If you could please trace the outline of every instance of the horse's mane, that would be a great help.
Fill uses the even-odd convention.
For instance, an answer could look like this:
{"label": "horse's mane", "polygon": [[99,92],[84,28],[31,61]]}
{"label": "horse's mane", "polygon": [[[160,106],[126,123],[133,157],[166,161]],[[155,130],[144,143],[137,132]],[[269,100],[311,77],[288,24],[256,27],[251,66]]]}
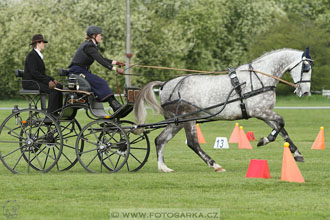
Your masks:
{"label": "horse's mane", "polygon": [[279,49],[264,53],[263,55],[253,60],[252,63],[258,60],[260,60],[264,58],[264,57],[269,55],[273,53],[280,52],[286,50],[296,51],[299,52],[303,52],[303,51],[295,49],[287,48],[281,48],[283,49]]}

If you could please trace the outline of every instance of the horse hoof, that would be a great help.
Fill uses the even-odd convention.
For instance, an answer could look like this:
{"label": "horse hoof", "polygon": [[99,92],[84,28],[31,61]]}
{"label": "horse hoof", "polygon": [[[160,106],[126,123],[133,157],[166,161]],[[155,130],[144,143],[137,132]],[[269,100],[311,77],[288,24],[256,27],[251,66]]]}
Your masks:
{"label": "horse hoof", "polygon": [[225,172],[226,170],[221,167],[218,168],[213,171],[218,172]]}
{"label": "horse hoof", "polygon": [[263,138],[261,138],[258,143],[257,146],[258,147],[265,145],[264,144]]}
{"label": "horse hoof", "polygon": [[163,169],[158,171],[161,171],[159,172],[170,173],[175,171],[171,169]]}
{"label": "horse hoof", "polygon": [[301,156],[296,156],[294,157],[295,161],[300,162],[304,162],[304,158]]}
{"label": "horse hoof", "polygon": [[263,146],[269,143],[270,142],[268,138],[264,137],[260,139],[257,145],[259,148],[259,146]]}
{"label": "horse hoof", "polygon": [[168,173],[170,173],[174,171],[174,169],[173,171],[170,167],[169,169],[166,165],[160,165],[158,168],[159,172]]}

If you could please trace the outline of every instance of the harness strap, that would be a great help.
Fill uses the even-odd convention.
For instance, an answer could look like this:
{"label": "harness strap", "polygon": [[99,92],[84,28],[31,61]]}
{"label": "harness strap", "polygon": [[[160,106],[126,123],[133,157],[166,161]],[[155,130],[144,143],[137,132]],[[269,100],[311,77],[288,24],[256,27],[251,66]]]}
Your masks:
{"label": "harness strap", "polygon": [[[240,100],[240,98],[232,99],[233,100],[228,100],[230,96],[234,89],[234,87],[229,94],[226,101],[225,102],[214,105],[208,107],[203,109],[188,102],[185,103],[190,104],[194,106],[198,109],[194,112],[189,113],[178,116],[176,116],[176,117],[181,119],[186,117],[191,116],[200,112],[205,112],[209,114],[210,116],[206,117],[208,118],[216,115],[220,113],[223,109],[221,109],[218,113],[212,114],[209,112],[207,111],[218,107],[224,106],[223,107],[230,103],[232,103],[236,102]],[[276,87],[274,86],[269,86],[262,88],[252,91],[243,94],[243,98],[246,99],[260,94],[266,92],[271,91],[275,91]],[[167,102],[161,105],[163,108],[168,105],[180,103],[183,101],[184,102],[186,101],[177,99],[169,102]],[[199,118],[195,120],[199,120],[202,118]],[[214,120],[209,120],[212,121]]]}
{"label": "harness strap", "polygon": [[254,70],[254,69],[251,63],[249,65],[250,78],[251,86],[251,91],[255,90],[253,88],[252,73],[253,73],[256,78],[257,78],[260,83],[263,89],[264,85],[259,76]]}
{"label": "harness strap", "polygon": [[236,92],[239,96],[240,97],[239,99],[241,103],[240,102],[240,107],[242,112],[242,116],[244,119],[248,119],[249,117],[247,113],[245,103],[244,104],[243,99],[241,85],[237,77],[236,72],[234,68],[229,68],[228,70],[228,74],[231,80],[231,83],[233,87],[234,87]]}
{"label": "harness strap", "polygon": [[[188,77],[192,76],[194,75],[189,75],[184,77],[178,82],[172,91],[167,101],[163,104],[160,106],[163,108],[169,105],[173,105],[176,104],[176,110],[178,111],[179,106],[183,103],[185,103],[194,107],[198,110],[195,110],[197,111],[177,116],[178,120],[186,117],[191,116],[200,112],[204,112],[210,115],[207,118],[211,117],[219,113],[223,110],[223,109],[218,112],[218,113],[214,114],[208,111],[210,110],[221,106],[225,107],[225,105],[239,101],[241,102],[240,105],[242,112],[242,116],[244,119],[248,119],[249,117],[246,110],[245,104],[243,100],[260,94],[266,92],[270,91],[274,91],[276,87],[274,86],[264,86],[262,88],[256,89],[246,93],[242,94],[242,91],[241,86],[247,83],[243,82],[245,83],[239,83],[239,81],[236,75],[235,69],[231,69],[231,73],[235,75],[231,76],[236,79],[232,81],[233,88],[229,94],[225,102],[210,106],[206,108],[201,108],[181,98],[180,89],[184,81]],[[230,95],[231,95],[234,90],[236,91],[239,96],[239,98],[237,98],[229,100]],[[179,92],[178,93],[178,98],[174,100],[172,100],[172,95],[173,97],[175,91]],[[179,121],[174,122],[178,124]],[[262,82],[260,83],[263,85]]]}

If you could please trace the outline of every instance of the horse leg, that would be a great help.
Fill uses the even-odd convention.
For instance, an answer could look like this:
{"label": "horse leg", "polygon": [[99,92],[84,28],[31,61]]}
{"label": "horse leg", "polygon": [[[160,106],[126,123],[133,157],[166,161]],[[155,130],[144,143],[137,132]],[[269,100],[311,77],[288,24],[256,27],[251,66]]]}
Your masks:
{"label": "horse leg", "polygon": [[291,153],[295,154],[294,155],[295,160],[298,162],[304,162],[304,158],[302,154],[301,154],[296,146],[292,141],[289,136],[287,132],[283,127],[281,131],[280,130],[280,134],[286,143],[287,141],[290,145],[289,146]]}
{"label": "horse leg", "polygon": [[156,149],[158,164],[158,170],[162,172],[171,172],[175,171],[171,169],[166,166],[164,159],[164,153],[163,153],[165,145],[183,128],[183,125],[181,124],[176,125],[174,124],[168,124],[166,128],[156,137],[155,141]]}
{"label": "horse leg", "polygon": [[274,141],[275,141],[276,138],[278,134],[280,134],[284,140],[290,144],[290,150],[294,155],[295,160],[299,162],[304,162],[304,160],[303,156],[295,145],[290,138],[284,127],[285,123],[282,117],[274,113],[273,117],[269,117],[271,118],[275,118],[277,120],[271,120],[263,118],[262,118],[269,126],[273,128],[272,132],[266,137],[261,138],[258,143],[257,146],[262,146]]}
{"label": "horse leg", "polygon": [[208,155],[202,150],[199,144],[197,134],[196,125],[196,121],[192,121],[188,122],[185,122],[184,124],[184,128],[186,133],[187,143],[189,147],[190,148],[210,167],[211,167],[217,172],[224,172],[225,170],[218,164]]}
{"label": "horse leg", "polygon": [[[266,137],[261,138],[258,143],[257,146],[262,146],[274,141],[275,141],[278,135],[284,127],[285,124],[283,118],[279,115],[275,114],[277,113],[272,112],[272,117],[268,117],[266,120],[266,118],[262,118],[262,120],[266,123],[272,128],[273,128],[272,132]],[[270,120],[269,118],[270,118],[272,119]]]}

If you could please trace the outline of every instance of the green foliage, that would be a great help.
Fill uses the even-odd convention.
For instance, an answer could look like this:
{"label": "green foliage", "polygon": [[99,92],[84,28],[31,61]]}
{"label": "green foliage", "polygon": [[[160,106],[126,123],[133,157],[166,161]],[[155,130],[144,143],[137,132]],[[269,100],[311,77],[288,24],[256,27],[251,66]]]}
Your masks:
{"label": "green foliage", "polygon": [[[248,62],[265,52],[283,47],[303,49],[310,44],[313,58],[315,62],[313,78],[313,89],[318,90],[322,88],[326,88],[329,83],[326,74],[329,70],[329,62],[327,58],[329,51],[330,0],[318,0],[314,1],[306,0],[271,0],[267,1],[259,0],[184,0],[180,1],[170,0],[131,0],[131,49],[133,56],[131,63],[136,64],[212,71],[217,70],[222,70]],[[23,68],[25,57],[31,48],[29,44],[33,35],[42,32],[49,42],[44,52],[47,73],[58,79],[58,68],[67,68],[78,46],[84,41],[85,31],[88,25],[100,25],[103,30],[103,41],[100,46],[104,56],[108,58],[123,61],[125,57],[126,13],[126,1],[102,0],[20,0],[0,1],[0,28],[2,32],[0,54],[0,99],[14,96],[18,89],[17,84],[14,80],[13,69]],[[144,75],[141,77],[132,77],[132,84],[141,86],[152,80],[167,80],[184,72],[132,67],[131,73]],[[111,87],[115,87],[114,73],[107,70],[98,64],[93,64],[92,71],[107,80]],[[279,85],[279,92],[285,93],[291,88]],[[124,85],[124,77],[119,77],[120,86]]]}
{"label": "green foliage", "polygon": [[[271,23],[276,21],[276,17],[284,12],[278,9],[272,0],[265,3],[262,1],[242,0],[236,1],[194,0],[196,1],[181,1],[180,3],[173,1],[158,2],[152,1],[148,1],[140,4],[146,6],[139,8],[147,13],[149,30],[145,32],[145,40],[138,45],[139,50],[137,55],[140,62],[151,65],[172,66],[180,68],[207,70],[213,71],[222,69],[240,64],[245,53],[248,42],[254,35],[265,29]],[[156,71],[161,73],[147,79],[168,79],[174,76],[168,72]],[[259,28],[251,28],[255,26],[259,26]],[[148,70],[143,72],[149,74]]]}
{"label": "green foliage", "polygon": [[[305,18],[294,17],[290,18],[283,18],[279,24],[273,26],[270,30],[259,36],[250,44],[248,50],[249,50],[248,55],[249,59],[253,59],[268,51],[281,48],[291,48],[303,50],[308,46],[310,46],[310,51],[312,58],[314,61],[312,77],[312,90],[329,89],[330,81],[328,74],[330,70],[330,62],[328,58],[330,51],[329,45],[330,33],[315,21]],[[279,85],[277,92],[280,94],[286,94],[290,93],[294,90],[288,86]],[[287,74],[282,78],[291,82],[292,80],[289,74]]]}
{"label": "green foliage", "polygon": [[[14,81],[14,75],[13,73],[15,69],[23,69],[25,57],[31,49],[30,44],[32,36],[37,33],[42,33],[49,42],[43,52],[45,60],[46,69],[46,73],[59,79],[58,72],[58,68],[67,68],[77,48],[84,40],[86,27],[90,25],[98,25],[102,27],[104,32],[104,42],[103,47],[112,48],[103,54],[111,59],[123,60],[124,45],[125,41],[123,41],[125,32],[124,29],[124,4],[119,4],[112,1],[95,1],[92,5],[90,1],[61,1],[43,0],[38,1],[26,0],[28,1],[16,2],[13,1],[6,5],[1,4],[0,27],[4,34],[0,40],[3,47],[0,48],[0,82],[2,86],[0,89],[0,98],[5,98],[15,95],[18,89],[17,85]],[[100,75],[110,81],[109,72],[99,65],[95,64],[92,70]]]}

